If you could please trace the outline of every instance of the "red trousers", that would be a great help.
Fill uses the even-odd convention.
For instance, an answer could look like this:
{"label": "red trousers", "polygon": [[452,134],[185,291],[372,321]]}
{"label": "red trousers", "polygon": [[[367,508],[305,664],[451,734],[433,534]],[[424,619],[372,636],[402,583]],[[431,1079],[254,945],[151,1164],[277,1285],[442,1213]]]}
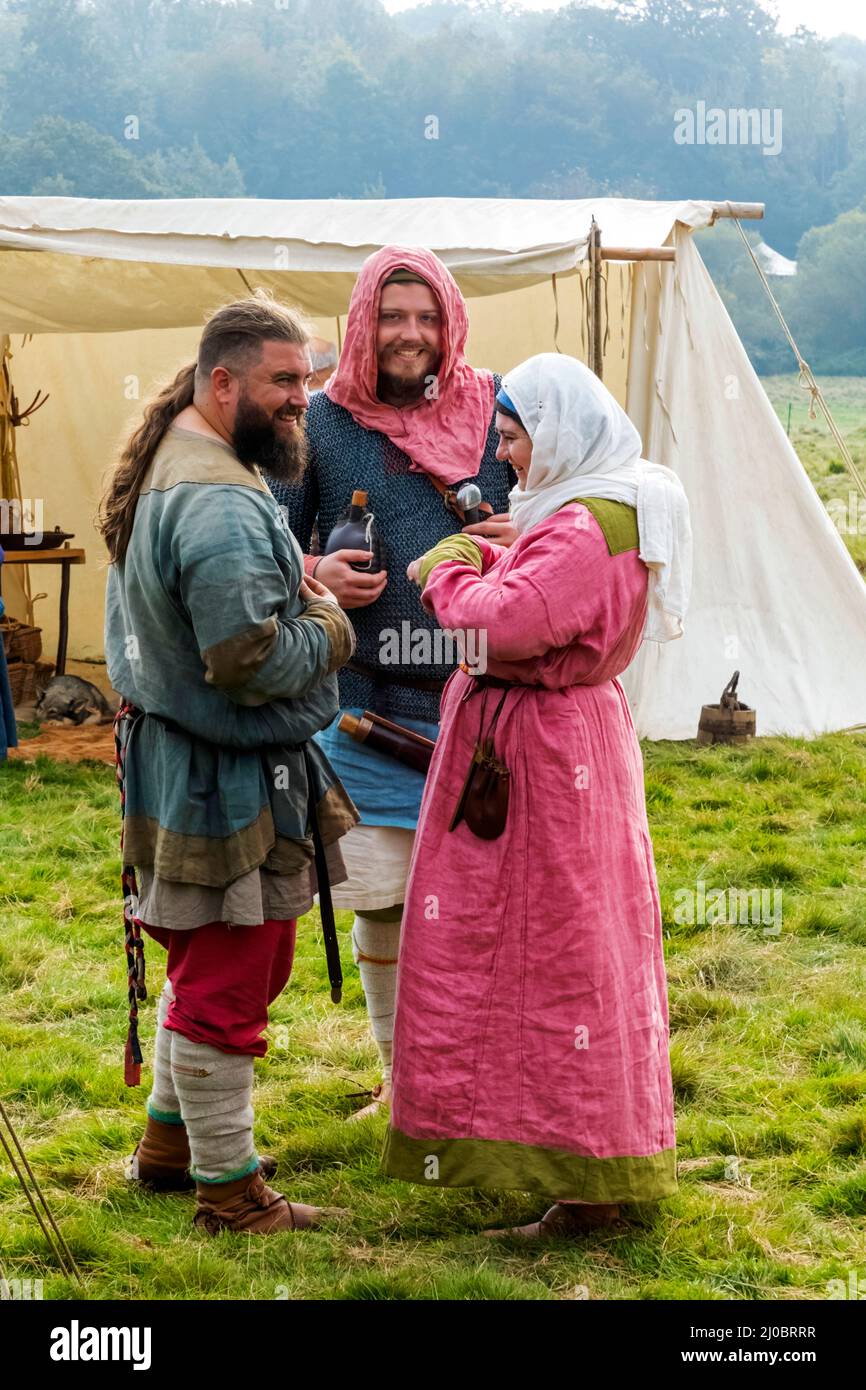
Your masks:
{"label": "red trousers", "polygon": [[284,921],[270,920],[255,926],[236,926],[217,921],[191,930],[170,930],[141,923],[142,929],[168,950],[167,973],[175,997],[170,1006],[165,1027],[196,1043],[207,1043],[225,1053],[264,1056],[268,1045],[262,1034],[268,1022],[268,1007],[280,993],[291,975],[296,935],[296,918]]}

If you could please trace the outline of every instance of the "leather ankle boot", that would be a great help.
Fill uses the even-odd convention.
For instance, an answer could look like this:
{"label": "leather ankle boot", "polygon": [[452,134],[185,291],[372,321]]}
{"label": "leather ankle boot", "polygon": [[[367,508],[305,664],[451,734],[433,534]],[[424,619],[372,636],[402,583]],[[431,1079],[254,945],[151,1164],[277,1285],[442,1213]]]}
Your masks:
{"label": "leather ankle boot", "polygon": [[560,1201],[550,1208],[540,1220],[523,1226],[503,1229],[486,1230],[482,1234],[489,1237],[516,1236],[529,1240],[540,1241],[562,1238],[576,1237],[600,1228],[624,1229],[626,1224],[621,1218],[619,1204],[591,1204],[574,1201]]}
{"label": "leather ankle boot", "polygon": [[195,1185],[189,1173],[190,1153],[186,1128],[183,1124],[173,1124],[158,1120],[148,1114],[144,1133],[134,1152],[127,1161],[125,1173],[128,1180],[162,1191],[190,1190]]}
{"label": "leather ankle boot", "polygon": [[[173,1124],[158,1120],[148,1114],[144,1133],[133,1154],[127,1159],[125,1173],[126,1179],[155,1191],[191,1191],[197,1185],[189,1172],[190,1154],[187,1131],[184,1124]],[[269,1155],[261,1155],[259,1173],[265,1178],[273,1177],[278,1163]]]}
{"label": "leather ankle boot", "polygon": [[225,1230],[237,1232],[268,1234],[316,1226],[324,1214],[322,1209],[290,1202],[282,1195],[267,1186],[259,1172],[225,1183],[196,1183],[198,1204],[193,1220],[194,1224],[214,1236]]}

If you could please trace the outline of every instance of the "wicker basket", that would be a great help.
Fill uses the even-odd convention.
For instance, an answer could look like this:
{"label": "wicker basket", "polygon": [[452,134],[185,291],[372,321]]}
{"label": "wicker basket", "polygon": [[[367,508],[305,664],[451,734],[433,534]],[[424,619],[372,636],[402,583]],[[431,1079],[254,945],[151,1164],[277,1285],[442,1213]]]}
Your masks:
{"label": "wicker basket", "polygon": [[33,700],[36,695],[36,665],[19,661],[13,661],[8,664],[8,673],[13,705],[19,705]]}
{"label": "wicker basket", "polygon": [[42,628],[20,624],[12,636],[10,646],[10,655],[13,660],[20,660],[27,664],[34,664],[39,661],[42,651]]}
{"label": "wicker basket", "polygon": [[30,664],[38,662],[42,651],[42,629],[22,623],[12,618],[3,618],[1,623],[5,653],[9,661],[18,661]]}

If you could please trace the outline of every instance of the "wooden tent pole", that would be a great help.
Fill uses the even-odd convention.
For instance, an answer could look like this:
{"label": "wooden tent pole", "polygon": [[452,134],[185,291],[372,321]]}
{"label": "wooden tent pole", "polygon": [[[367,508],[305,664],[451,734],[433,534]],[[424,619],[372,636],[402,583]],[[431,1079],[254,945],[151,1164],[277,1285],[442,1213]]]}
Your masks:
{"label": "wooden tent pole", "polygon": [[674,262],[676,258],[675,247],[663,246],[646,248],[628,247],[600,247],[600,253],[602,261],[639,261]]}
{"label": "wooden tent pole", "polygon": [[601,236],[600,229],[593,216],[591,223],[588,242],[589,262],[589,280],[588,291],[590,366],[599,379],[603,379],[602,319],[602,269]]}
{"label": "wooden tent pole", "polygon": [[713,210],[712,218],[713,222],[718,218],[728,218],[760,220],[764,218],[765,205],[761,203],[733,203],[729,201],[710,203]]}
{"label": "wooden tent pole", "polygon": [[[10,365],[12,356],[10,335],[0,335],[0,502],[5,503],[4,515],[11,515],[13,503],[23,501],[17,457],[16,442],[17,404],[12,386]],[[33,603],[28,566],[21,566],[19,577],[27,624],[32,625],[34,620]]]}
{"label": "wooden tent pole", "polygon": [[10,372],[8,363],[11,359],[11,341],[9,335],[0,335],[0,495],[9,502],[17,495],[16,488],[17,484],[14,441],[14,426],[12,422],[12,393]]}

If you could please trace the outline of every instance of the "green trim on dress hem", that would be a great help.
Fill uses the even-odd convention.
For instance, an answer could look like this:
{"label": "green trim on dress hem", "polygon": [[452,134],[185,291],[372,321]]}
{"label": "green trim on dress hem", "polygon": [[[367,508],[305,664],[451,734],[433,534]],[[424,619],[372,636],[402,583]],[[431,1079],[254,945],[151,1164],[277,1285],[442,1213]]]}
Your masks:
{"label": "green trim on dress hem", "polygon": [[576,1154],[569,1151],[513,1141],[470,1138],[454,1139],[414,1138],[389,1127],[382,1160],[383,1171],[394,1178],[429,1186],[461,1186],[485,1189],[511,1189],[540,1192],[557,1199],[577,1199],[592,1203],[650,1202],[672,1195],[677,1189],[675,1146],[648,1156],[627,1155],[602,1158]]}

